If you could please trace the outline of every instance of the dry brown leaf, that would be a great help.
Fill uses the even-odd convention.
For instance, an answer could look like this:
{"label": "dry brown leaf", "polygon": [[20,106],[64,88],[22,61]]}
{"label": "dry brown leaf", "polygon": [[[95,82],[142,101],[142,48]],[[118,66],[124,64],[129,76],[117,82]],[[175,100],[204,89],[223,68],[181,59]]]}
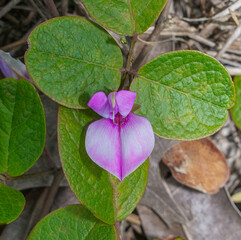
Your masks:
{"label": "dry brown leaf", "polygon": [[199,140],[187,142],[182,142],[174,146],[166,152],[162,159],[163,163],[165,163],[170,169],[174,178],[181,183],[205,193],[214,194],[218,192],[220,188],[224,186],[229,177],[229,168],[226,160],[224,156],[209,139],[203,139]]}

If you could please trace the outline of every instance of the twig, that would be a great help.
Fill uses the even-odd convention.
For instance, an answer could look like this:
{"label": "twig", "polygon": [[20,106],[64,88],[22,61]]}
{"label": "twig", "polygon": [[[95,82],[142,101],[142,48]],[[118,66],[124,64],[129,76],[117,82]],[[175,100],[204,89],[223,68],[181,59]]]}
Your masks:
{"label": "twig", "polygon": [[224,10],[210,18],[202,17],[204,18],[187,18],[183,17],[182,20],[189,22],[202,22],[206,21],[215,20],[225,17],[230,14],[230,10],[233,11],[234,11],[241,7],[241,0],[239,0]]}
{"label": "twig", "polygon": [[0,10],[0,19],[7,13],[16,5],[22,0],[12,0]]}
{"label": "twig", "polygon": [[45,187],[42,192],[35,205],[30,218],[28,222],[28,225],[25,231],[25,235],[23,239],[27,239],[27,237],[32,229],[37,223],[43,207],[45,203],[46,199],[48,195],[49,187]]}
{"label": "twig", "polygon": [[32,20],[36,13],[36,12],[35,8],[33,11],[29,12],[29,13],[27,17],[22,23],[23,27],[24,26],[30,25],[29,24]]}
{"label": "twig", "polygon": [[185,39],[175,37],[166,39],[165,40],[150,42],[151,41],[146,41],[142,39],[138,36],[138,40],[144,43],[145,44],[154,46],[154,45],[163,43],[171,41],[180,41],[184,43],[188,46],[189,49],[191,49],[191,45],[187,42],[189,41],[183,40]]}
{"label": "twig", "polygon": [[67,14],[68,10],[68,0],[61,0],[61,7],[62,15],[65,16]]}
{"label": "twig", "polygon": [[48,19],[48,15],[47,17],[43,12],[38,6],[35,2],[36,1],[30,0],[29,0],[32,5],[38,12],[44,20],[47,20]]}
{"label": "twig", "polygon": [[230,8],[229,10],[230,14],[233,20],[236,24],[237,26],[240,25],[239,21],[235,13],[236,12],[233,12]]}
{"label": "twig", "polygon": [[52,156],[48,150],[46,146],[45,145],[44,150],[45,154],[48,159],[49,160],[51,165],[54,170],[57,170],[57,166],[53,158],[52,157]]}
{"label": "twig", "polygon": [[17,5],[19,6],[14,6],[13,9],[18,9],[28,11],[32,11],[35,9],[33,7],[29,6],[21,5]]}
{"label": "twig", "polygon": [[6,177],[7,181],[11,181],[23,179],[29,179],[43,176],[48,175],[54,174],[53,173],[57,170],[52,169],[51,170],[40,172],[35,173],[31,174],[27,174],[15,177],[8,176]]}
{"label": "twig", "polygon": [[213,19],[217,20],[216,19],[224,17],[230,14],[230,10],[233,11],[234,11],[240,8],[241,6],[241,0],[236,1],[234,4],[233,4],[224,10],[212,17],[212,19]]}
{"label": "twig", "polygon": [[48,214],[53,203],[54,199],[59,187],[59,185],[64,175],[62,169],[61,169],[56,172],[52,185],[49,189],[48,194],[46,198],[45,204],[42,210],[39,220],[41,220],[44,216]]}
{"label": "twig", "polygon": [[225,66],[230,75],[234,76],[241,75],[241,68],[237,68]]}
{"label": "twig", "polygon": [[19,25],[20,21],[19,23],[19,20],[10,14],[8,13],[7,12],[4,16],[4,18],[13,23],[16,25]]}
{"label": "twig", "polygon": [[199,18],[188,18],[184,17],[181,19],[187,22],[193,23],[198,22],[202,22],[211,20],[211,18],[205,18],[207,17]]}
{"label": "twig", "polygon": [[141,226],[141,222],[139,217],[138,216],[134,214],[131,214],[125,219],[129,222],[135,224],[139,226]]}
{"label": "twig", "polygon": [[46,0],[46,2],[49,7],[51,13],[53,17],[59,17],[59,13],[53,0]]}
{"label": "twig", "polygon": [[216,57],[218,59],[220,59],[225,52],[236,39],[240,36],[241,32],[241,25],[239,25],[239,27],[238,25],[233,33],[229,38],[223,47],[218,53]]}
{"label": "twig", "polygon": [[8,51],[15,47],[17,47],[27,43],[26,40],[27,42],[27,37],[24,38],[19,40],[12,43],[6,45],[0,48],[0,49],[4,51]]}

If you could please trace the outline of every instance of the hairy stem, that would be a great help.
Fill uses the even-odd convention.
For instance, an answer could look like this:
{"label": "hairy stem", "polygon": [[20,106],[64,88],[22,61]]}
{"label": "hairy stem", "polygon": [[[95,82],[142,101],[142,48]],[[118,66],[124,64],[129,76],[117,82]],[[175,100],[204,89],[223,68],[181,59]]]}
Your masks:
{"label": "hairy stem", "polygon": [[137,36],[139,35],[135,34],[134,34],[131,39],[131,43],[129,53],[128,53],[126,65],[125,70],[122,76],[122,82],[120,88],[121,89],[128,89],[129,87],[129,83],[130,75],[127,73],[131,70],[132,64],[132,58],[134,50],[135,44],[137,41]]}
{"label": "hairy stem", "polygon": [[122,240],[120,232],[120,222],[116,221],[118,222],[115,222],[114,227],[115,227],[116,235],[116,239],[118,240]]}
{"label": "hairy stem", "polygon": [[[166,4],[164,9],[156,22],[155,27],[153,31],[146,41],[150,42],[148,41],[152,42],[157,40],[160,34],[163,24],[166,19],[168,15],[169,10],[172,2],[172,0],[168,0]],[[153,46],[148,45],[144,45],[140,53],[133,64],[133,68],[137,70],[139,69],[143,61],[143,60],[148,53],[150,49]]]}

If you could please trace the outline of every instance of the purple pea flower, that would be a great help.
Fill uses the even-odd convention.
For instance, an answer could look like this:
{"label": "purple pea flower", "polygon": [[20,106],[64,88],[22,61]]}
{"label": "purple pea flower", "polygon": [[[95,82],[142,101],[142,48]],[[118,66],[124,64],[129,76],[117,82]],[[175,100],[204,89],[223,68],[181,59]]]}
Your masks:
{"label": "purple pea flower", "polygon": [[147,158],[151,153],[154,147],[154,135],[152,127],[148,119],[130,112],[134,104],[136,93],[131,91],[121,90],[122,91],[110,93],[107,98],[104,92],[98,92],[93,95],[88,104],[89,107],[91,108],[103,118],[90,124],[87,130],[85,142],[86,150],[89,156],[95,163],[109,172],[121,180],[122,180],[140,166]]}

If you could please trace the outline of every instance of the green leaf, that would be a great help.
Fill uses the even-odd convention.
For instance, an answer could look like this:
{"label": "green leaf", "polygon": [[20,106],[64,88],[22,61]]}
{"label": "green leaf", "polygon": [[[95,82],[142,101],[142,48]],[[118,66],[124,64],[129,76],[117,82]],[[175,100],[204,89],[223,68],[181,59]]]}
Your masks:
{"label": "green leaf", "polygon": [[85,134],[88,126],[92,121],[97,119],[97,115],[91,110],[76,110],[60,107],[58,123],[58,136],[59,150],[63,168],[67,179],[73,191],[82,204],[84,204],[92,213],[103,221],[111,224],[115,222],[116,220],[121,221],[133,211],[140,199],[144,191],[147,182],[149,165],[147,160],[138,169],[128,176],[122,181],[120,181],[106,171],[95,164],[88,156],[85,149]]}
{"label": "green leaf", "polygon": [[8,186],[0,184],[0,225],[3,224],[7,224],[13,221],[19,216],[23,209],[25,204],[25,199],[22,193]]}
{"label": "green leaf", "polygon": [[178,51],[161,55],[145,65],[138,71],[139,77],[135,79],[131,85],[131,90],[137,92],[136,103],[140,104],[141,108],[136,112],[147,117],[152,124],[155,133],[164,138],[179,139],[188,140],[201,138],[214,133],[224,124],[228,116],[228,109],[233,105],[235,96],[233,84],[228,73],[225,69],[217,60],[199,52],[193,51]]}
{"label": "green leaf", "polygon": [[86,8],[91,16],[98,22],[105,27],[119,34],[126,35],[133,35],[136,31],[136,33],[140,34],[146,31],[155,21],[166,4],[167,0],[148,0],[150,1],[142,0],[121,0],[123,1],[115,0],[82,0]]}
{"label": "green leaf", "polygon": [[34,87],[27,80],[19,80],[8,78],[0,81],[0,173],[6,173],[11,176],[17,176],[22,174],[30,168],[37,161],[43,150],[45,142],[45,121],[44,110],[39,97]]}
{"label": "green leaf", "polygon": [[103,240],[116,240],[116,235],[114,227],[112,225],[108,225],[95,218],[89,211],[82,206],[76,205],[72,205],[74,206],[69,206],[63,209],[57,210],[51,213],[41,220],[34,229],[29,236],[28,240],[58,240],[62,239],[64,240],[68,239],[75,240],[90,240],[94,239]]}
{"label": "green leaf", "polygon": [[55,101],[65,106],[73,108],[86,108],[89,100],[94,93],[101,91],[108,93],[114,89],[118,90],[121,75],[119,69],[122,68],[123,62],[121,51],[111,36],[105,31],[97,25],[83,18],[77,17],[62,17],[50,20],[38,26],[31,34],[29,38],[30,48],[25,56],[25,60],[28,72],[38,88]]}
{"label": "green leaf", "polygon": [[241,76],[237,76],[234,78],[234,82],[236,94],[236,99],[235,104],[231,110],[230,109],[231,116],[234,122],[239,129],[241,129]]}

